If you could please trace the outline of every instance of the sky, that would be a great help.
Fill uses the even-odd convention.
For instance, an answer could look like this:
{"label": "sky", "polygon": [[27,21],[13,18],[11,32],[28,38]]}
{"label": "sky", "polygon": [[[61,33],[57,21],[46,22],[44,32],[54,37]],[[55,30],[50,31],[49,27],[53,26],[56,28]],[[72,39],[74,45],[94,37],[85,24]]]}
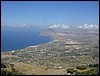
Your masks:
{"label": "sky", "polygon": [[4,25],[10,25],[8,24],[15,25],[27,24],[30,25],[38,25],[43,26],[57,24],[62,24],[77,25],[90,24],[94,24],[98,25],[99,23],[99,2],[97,1],[2,1],[1,4],[1,24]]}

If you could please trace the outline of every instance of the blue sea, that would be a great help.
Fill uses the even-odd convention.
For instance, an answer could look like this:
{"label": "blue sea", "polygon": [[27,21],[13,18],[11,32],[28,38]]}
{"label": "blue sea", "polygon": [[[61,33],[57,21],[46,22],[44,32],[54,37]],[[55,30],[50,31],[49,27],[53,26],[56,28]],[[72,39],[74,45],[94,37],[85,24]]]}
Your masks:
{"label": "blue sea", "polygon": [[40,44],[46,43],[52,41],[52,38],[50,37],[43,36],[39,36],[39,35],[41,31],[41,29],[36,27],[34,28],[11,28],[7,27],[9,28],[5,27],[7,28],[2,28],[1,31],[1,51],[4,52],[8,51],[21,49],[25,48],[29,46]]}

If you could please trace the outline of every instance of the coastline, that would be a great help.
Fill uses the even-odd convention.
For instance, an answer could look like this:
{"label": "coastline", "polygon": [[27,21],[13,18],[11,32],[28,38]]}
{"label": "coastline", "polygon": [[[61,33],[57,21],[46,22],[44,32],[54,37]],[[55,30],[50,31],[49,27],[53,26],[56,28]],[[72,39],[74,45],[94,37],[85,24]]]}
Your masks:
{"label": "coastline", "polygon": [[[41,36],[38,34],[39,37],[38,39],[34,39],[33,41],[35,41],[35,40],[38,41],[38,39],[39,39],[40,42],[33,43],[33,45],[32,45],[32,42],[31,41],[29,45],[23,46],[21,45],[22,47],[18,47],[18,49],[12,48],[12,50],[7,50],[7,49],[6,50],[1,49],[1,52],[9,52],[9,51],[13,51],[13,50],[20,50],[20,49],[23,49],[29,47],[29,46],[36,46],[36,45],[44,44],[53,41],[53,37],[50,36]],[[46,38],[46,40],[44,40]],[[49,38],[49,39],[48,39]],[[43,39],[43,40],[42,39]],[[44,41],[44,42],[43,42]],[[15,43],[16,44],[16,43]],[[30,45],[31,44],[31,45]]]}

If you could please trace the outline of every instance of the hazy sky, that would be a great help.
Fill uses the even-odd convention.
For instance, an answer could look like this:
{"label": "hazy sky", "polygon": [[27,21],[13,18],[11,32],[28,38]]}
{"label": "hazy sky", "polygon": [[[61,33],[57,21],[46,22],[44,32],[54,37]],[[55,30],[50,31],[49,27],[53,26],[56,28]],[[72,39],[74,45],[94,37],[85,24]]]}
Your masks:
{"label": "hazy sky", "polygon": [[1,4],[1,23],[4,24],[20,25],[21,24],[38,25],[46,25],[59,24],[57,23],[63,24],[61,23],[72,25],[94,24],[99,24],[99,2],[97,1],[79,1],[81,2],[77,1],[2,1]]}

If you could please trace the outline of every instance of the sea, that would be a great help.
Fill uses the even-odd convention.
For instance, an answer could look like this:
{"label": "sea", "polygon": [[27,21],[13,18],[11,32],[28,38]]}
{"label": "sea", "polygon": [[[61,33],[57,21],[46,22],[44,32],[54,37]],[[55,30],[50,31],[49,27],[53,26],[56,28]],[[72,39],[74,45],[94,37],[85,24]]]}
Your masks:
{"label": "sea", "polygon": [[5,52],[15,50],[26,48],[26,47],[35,45],[42,44],[52,41],[52,38],[47,36],[39,36],[39,35],[42,31],[40,27],[25,28],[20,27],[22,28],[19,27],[15,28],[16,27],[11,28],[13,27],[4,27],[2,28],[1,29],[1,52]]}

